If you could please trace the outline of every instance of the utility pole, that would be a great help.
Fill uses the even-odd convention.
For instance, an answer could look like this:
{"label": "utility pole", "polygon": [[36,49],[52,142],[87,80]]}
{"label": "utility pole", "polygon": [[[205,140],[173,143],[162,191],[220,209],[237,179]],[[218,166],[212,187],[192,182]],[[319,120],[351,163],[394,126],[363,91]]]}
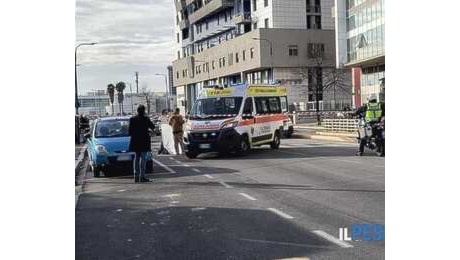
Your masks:
{"label": "utility pole", "polygon": [[135,79],[136,83],[136,93],[138,94],[139,93],[138,84],[138,80],[139,72],[135,72],[136,80]]}
{"label": "utility pole", "polygon": [[131,114],[133,114],[134,116],[135,112],[134,114],[133,100],[132,101],[133,96],[131,83],[129,83],[131,98],[130,97],[131,101],[131,109],[132,107]]}

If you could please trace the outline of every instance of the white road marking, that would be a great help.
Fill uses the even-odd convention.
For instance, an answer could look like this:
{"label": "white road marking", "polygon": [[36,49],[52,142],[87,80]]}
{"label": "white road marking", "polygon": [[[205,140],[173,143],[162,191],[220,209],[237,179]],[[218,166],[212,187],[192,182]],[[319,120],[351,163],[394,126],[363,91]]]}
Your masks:
{"label": "white road marking", "polygon": [[359,164],[363,164],[360,162],[348,160],[336,159],[330,159],[330,160],[343,162],[352,163]]}
{"label": "white road marking", "polygon": [[181,194],[169,194],[161,196],[164,197],[171,197],[169,198],[181,196]]}
{"label": "white road marking", "polygon": [[271,211],[276,214],[284,218],[288,219],[292,219],[295,218],[281,211],[274,208],[268,208],[269,211]]}
{"label": "white road marking", "polygon": [[314,230],[312,232],[321,237],[343,248],[351,248],[354,246],[344,241],[342,241],[335,237],[321,230]]}
{"label": "white road marking", "polygon": [[121,189],[123,190],[118,190],[118,192],[125,192],[127,190]]}
{"label": "white road marking", "polygon": [[[249,242],[262,243],[267,244],[284,245],[302,247],[306,247],[311,248],[309,247],[316,248],[332,248],[329,246],[322,246],[311,244],[302,244],[289,242],[273,241],[264,240],[246,239],[238,239],[240,240]],[[307,258],[291,258],[294,259],[309,259]],[[277,259],[279,260],[288,259],[292,259],[290,258],[285,258],[281,259]]]}
{"label": "white road marking", "polygon": [[194,168],[191,169],[194,171],[199,173],[202,172],[198,169]]}
{"label": "white road marking", "polygon": [[190,209],[194,212],[195,211],[201,211],[207,209],[205,208],[201,208],[203,207],[199,208],[194,208]]}
{"label": "white road marking", "polygon": [[211,175],[205,174],[206,175],[202,175],[210,179],[214,179],[213,178]]}
{"label": "white road marking", "polygon": [[122,212],[124,210],[120,209],[115,210],[118,212]]}
{"label": "white road marking", "polygon": [[152,158],[153,161],[162,167],[166,170],[171,173],[175,173],[176,172],[169,167],[157,160]]}
{"label": "white road marking", "polygon": [[187,164],[183,164],[183,166],[188,167],[189,167],[191,166]]}
{"label": "white road marking", "polygon": [[226,188],[233,188],[233,187],[222,181],[218,182]]}
{"label": "white road marking", "polygon": [[245,193],[239,193],[240,195],[250,200],[254,200],[252,201],[258,200],[253,197]]}

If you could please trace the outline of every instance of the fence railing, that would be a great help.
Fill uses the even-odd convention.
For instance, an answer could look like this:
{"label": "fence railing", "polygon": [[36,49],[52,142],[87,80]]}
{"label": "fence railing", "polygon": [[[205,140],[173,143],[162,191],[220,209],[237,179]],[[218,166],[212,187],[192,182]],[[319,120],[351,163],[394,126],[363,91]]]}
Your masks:
{"label": "fence railing", "polygon": [[345,132],[354,133],[358,131],[358,120],[356,119],[324,119],[322,122],[323,127],[324,125],[324,130],[330,132]]}

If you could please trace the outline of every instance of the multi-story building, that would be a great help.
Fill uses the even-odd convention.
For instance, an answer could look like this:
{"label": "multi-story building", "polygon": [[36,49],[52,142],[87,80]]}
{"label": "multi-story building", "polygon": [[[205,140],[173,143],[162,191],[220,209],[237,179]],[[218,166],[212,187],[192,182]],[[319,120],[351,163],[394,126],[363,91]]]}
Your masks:
{"label": "multi-story building", "polygon": [[229,85],[243,82],[254,83],[270,83],[278,81],[292,88],[290,101],[296,103],[312,102],[316,95],[312,95],[308,90],[316,82],[305,75],[311,74],[322,75],[328,69],[335,67],[335,55],[334,26],[331,10],[334,0],[174,0],[176,9],[176,59],[173,63],[173,76],[178,95],[184,94],[183,103],[189,111],[199,91],[205,86],[214,84]]}
{"label": "multi-story building", "polygon": [[335,19],[336,43],[336,55],[337,65],[352,68],[353,79],[354,105],[357,107],[365,103],[368,95],[375,94],[379,97],[379,100],[384,101],[385,81],[385,19],[384,0],[335,0],[335,5],[333,9],[333,15]]}

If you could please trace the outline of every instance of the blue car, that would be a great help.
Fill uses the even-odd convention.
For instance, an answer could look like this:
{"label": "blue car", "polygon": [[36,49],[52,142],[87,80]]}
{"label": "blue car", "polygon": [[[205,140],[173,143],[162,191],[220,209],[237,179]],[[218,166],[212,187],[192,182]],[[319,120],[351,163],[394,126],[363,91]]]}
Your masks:
{"label": "blue car", "polygon": [[[89,164],[95,178],[96,177],[100,177],[101,170],[107,178],[116,169],[125,168],[129,174],[133,174],[133,167],[134,153],[128,151],[130,139],[128,132],[129,122],[129,117],[109,117],[97,119],[91,123],[89,134],[86,134],[89,159]],[[151,169],[151,156],[147,164],[147,169]]]}

